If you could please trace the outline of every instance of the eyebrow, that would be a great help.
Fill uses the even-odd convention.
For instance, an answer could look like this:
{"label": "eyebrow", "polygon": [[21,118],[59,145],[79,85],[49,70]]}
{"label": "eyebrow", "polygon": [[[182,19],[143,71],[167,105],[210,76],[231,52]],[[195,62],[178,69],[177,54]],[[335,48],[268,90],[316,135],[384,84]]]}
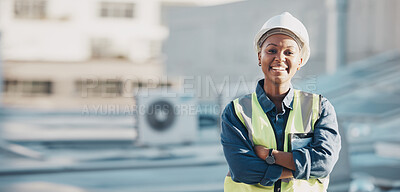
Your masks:
{"label": "eyebrow", "polygon": [[269,43],[269,45],[268,43],[266,47],[268,47],[270,45],[278,46],[278,45],[271,43]]}
{"label": "eyebrow", "polygon": [[[268,47],[270,45],[279,46],[273,43],[270,43],[265,46]],[[287,46],[287,48],[295,48],[295,46]]]}

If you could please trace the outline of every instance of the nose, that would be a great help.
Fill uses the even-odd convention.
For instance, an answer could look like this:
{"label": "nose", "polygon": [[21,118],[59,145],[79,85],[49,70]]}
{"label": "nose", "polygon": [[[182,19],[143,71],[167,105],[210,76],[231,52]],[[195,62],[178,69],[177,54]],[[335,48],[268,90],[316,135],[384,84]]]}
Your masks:
{"label": "nose", "polygon": [[279,52],[281,53],[277,53],[275,57],[275,61],[282,62],[284,62],[286,58],[283,52]]}

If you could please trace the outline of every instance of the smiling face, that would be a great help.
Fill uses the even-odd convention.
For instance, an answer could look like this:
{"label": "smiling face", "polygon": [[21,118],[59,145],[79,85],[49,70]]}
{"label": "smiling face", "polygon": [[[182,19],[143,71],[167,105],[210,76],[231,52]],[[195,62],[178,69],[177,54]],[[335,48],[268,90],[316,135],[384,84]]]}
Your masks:
{"label": "smiling face", "polygon": [[261,50],[258,54],[258,59],[265,77],[265,82],[268,83],[267,86],[270,85],[281,86],[279,85],[290,83],[290,81],[300,67],[302,60],[299,47],[297,43],[290,37],[285,35],[279,34],[275,34],[277,35],[272,35],[265,40],[261,47]]}

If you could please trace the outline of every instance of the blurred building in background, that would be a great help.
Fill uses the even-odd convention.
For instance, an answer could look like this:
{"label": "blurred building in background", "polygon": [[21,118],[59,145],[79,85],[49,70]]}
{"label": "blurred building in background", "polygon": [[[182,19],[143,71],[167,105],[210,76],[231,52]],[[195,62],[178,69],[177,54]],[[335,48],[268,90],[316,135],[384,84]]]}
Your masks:
{"label": "blurred building in background", "polygon": [[185,0],[159,0],[143,1],[135,0],[113,1],[96,0],[82,1],[56,0],[2,0],[0,4],[0,29],[3,39],[1,47],[3,57],[4,81],[3,101],[5,106],[21,106],[31,108],[73,108],[80,107],[84,104],[98,103],[119,104],[132,104],[133,89],[144,87],[154,88],[173,85],[168,79],[162,77],[164,73],[163,65],[164,57],[161,50],[161,45],[168,35],[168,29],[164,22],[163,16],[163,7],[170,6],[198,6],[229,2],[225,0],[213,1]]}
{"label": "blurred building in background", "polygon": [[[302,21],[309,31],[311,46],[311,57],[308,64],[295,75],[293,84],[296,88],[321,94],[328,98],[335,107],[342,137],[342,148],[339,161],[331,175],[330,191],[373,192],[391,192],[400,190],[400,150],[399,133],[400,51],[400,0],[311,0],[295,1],[251,0],[247,1],[227,0],[88,0],[82,1],[60,0],[0,0],[0,76],[3,80],[0,115],[0,191],[100,191],[223,191],[223,179],[228,168],[220,145],[218,120],[220,107],[235,97],[253,91],[257,79],[263,78],[253,46],[253,37],[265,21],[272,16],[287,11]],[[138,89],[155,89],[164,87],[196,91],[193,95],[169,98],[174,107],[189,103],[197,106],[189,119],[180,114],[167,116],[161,111],[160,119],[175,123],[165,125],[168,135],[146,135],[146,131],[154,131],[156,126],[150,125],[145,112],[124,111],[126,106],[135,105],[134,97]],[[159,92],[151,97],[146,95],[138,102],[148,106],[155,100],[163,99]],[[192,133],[190,143],[181,134],[186,131]],[[177,141],[186,145],[167,145]],[[159,142],[157,147],[143,147]],[[123,109],[118,113],[117,104]],[[80,108],[81,110],[67,110],[71,108]],[[38,110],[44,108],[57,110]]]}
{"label": "blurred building in background", "polygon": [[[133,96],[137,88],[145,87],[151,88],[179,86],[178,78],[190,75],[199,97],[217,96],[223,90],[214,87],[227,82],[232,85],[240,81],[251,82],[263,77],[257,65],[256,54],[253,50],[253,41],[254,35],[266,19],[287,10],[303,21],[309,30],[312,54],[308,64],[296,75],[295,81],[302,81],[316,78],[315,74],[333,73],[341,65],[386,51],[400,48],[400,26],[395,24],[400,17],[396,10],[400,9],[400,3],[395,0],[377,1],[371,0],[365,1],[355,0],[347,1],[319,0],[297,1],[270,1],[252,0],[226,4],[235,0],[202,1],[198,0],[107,1],[93,0],[83,2],[60,0],[2,0],[0,4],[0,28],[3,40],[1,45],[4,72],[3,101],[6,106],[19,106],[37,108],[73,108],[80,107],[84,104],[96,104],[100,103],[121,105],[133,104]],[[341,49],[344,53],[341,64],[334,61]],[[337,24],[336,16],[341,14],[345,23]],[[346,30],[344,34],[337,32],[339,27]],[[308,11],[312,6],[314,11]]]}

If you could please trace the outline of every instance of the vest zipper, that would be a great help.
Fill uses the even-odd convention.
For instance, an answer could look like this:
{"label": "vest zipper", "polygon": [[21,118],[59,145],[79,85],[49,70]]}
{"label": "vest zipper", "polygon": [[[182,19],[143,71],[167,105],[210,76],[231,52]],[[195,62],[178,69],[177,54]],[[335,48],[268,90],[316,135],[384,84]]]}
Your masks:
{"label": "vest zipper", "polygon": [[[274,185],[274,192],[281,192],[281,185],[282,181],[283,180],[279,179],[278,180]],[[285,135],[286,131],[287,123],[288,120],[286,118],[286,124],[284,126],[282,134],[283,148],[284,148],[285,144]],[[275,127],[273,128],[274,132],[276,141],[276,146],[278,146],[277,133],[276,135]],[[290,108],[289,110],[289,114],[285,116],[289,117],[290,114],[292,110]],[[284,151],[284,149],[279,149],[277,150],[281,150]]]}

